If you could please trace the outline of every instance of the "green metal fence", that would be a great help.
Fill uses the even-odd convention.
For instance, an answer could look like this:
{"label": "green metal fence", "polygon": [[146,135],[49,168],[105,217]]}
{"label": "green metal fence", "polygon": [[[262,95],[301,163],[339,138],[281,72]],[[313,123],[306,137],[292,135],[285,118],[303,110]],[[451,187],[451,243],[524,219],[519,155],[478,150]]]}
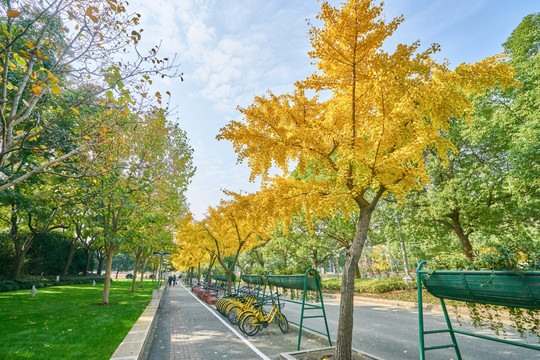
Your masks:
{"label": "green metal fence", "polygon": [[[417,269],[420,358],[425,360],[425,351],[447,348],[454,348],[458,360],[462,359],[456,339],[455,334],[465,335],[536,350],[540,350],[539,346],[531,345],[463,331],[452,327],[444,301],[444,299],[448,299],[475,303],[499,305],[513,307],[540,310],[540,271],[427,271],[421,269],[426,262],[422,260]],[[446,329],[424,331],[422,300],[422,285],[434,296],[440,299],[447,326]],[[452,344],[425,347],[425,335],[449,332]]]}

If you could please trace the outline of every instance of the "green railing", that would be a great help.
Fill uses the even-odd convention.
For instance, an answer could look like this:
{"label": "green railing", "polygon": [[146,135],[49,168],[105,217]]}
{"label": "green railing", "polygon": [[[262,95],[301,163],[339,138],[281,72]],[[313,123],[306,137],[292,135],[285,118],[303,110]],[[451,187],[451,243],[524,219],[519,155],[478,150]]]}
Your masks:
{"label": "green railing", "polygon": [[[289,320],[289,322],[298,326],[299,326],[299,330],[297,350],[300,350],[302,331],[305,328],[320,334],[326,336],[331,347],[332,345],[327,322],[322,293],[321,286],[320,276],[316,269],[310,268],[304,274],[294,275],[266,275],[266,281],[270,287],[270,292],[272,292],[272,286],[303,291],[302,298],[302,302],[286,299],[277,298],[278,306],[281,306],[280,301],[290,302],[302,305],[300,323],[296,323]],[[326,333],[308,327],[304,325],[304,319],[308,319],[311,318],[324,318]],[[320,300],[320,305],[306,303],[306,299],[307,291],[311,291],[318,291],[318,296]],[[304,316],[305,311],[310,311],[313,310],[321,310],[320,314]]]}
{"label": "green railing", "polygon": [[[422,260],[417,269],[420,358],[425,360],[425,351],[447,348],[454,348],[458,360],[462,359],[459,347],[456,340],[455,334],[465,335],[536,350],[540,350],[538,346],[457,330],[452,327],[444,301],[446,299],[476,303],[497,305],[540,310],[540,271],[427,271],[421,269],[426,262]],[[428,331],[424,330],[422,299],[422,284],[429,293],[440,299],[447,326],[447,329],[432,330]],[[425,335],[449,332],[452,344],[425,347]]]}

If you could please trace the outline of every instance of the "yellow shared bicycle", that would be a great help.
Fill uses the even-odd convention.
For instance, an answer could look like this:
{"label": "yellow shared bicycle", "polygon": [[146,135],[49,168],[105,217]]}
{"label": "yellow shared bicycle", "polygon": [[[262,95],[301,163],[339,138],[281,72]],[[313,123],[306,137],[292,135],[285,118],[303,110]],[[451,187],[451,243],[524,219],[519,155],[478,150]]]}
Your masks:
{"label": "yellow shared bicycle", "polygon": [[263,327],[266,328],[273,321],[277,322],[280,329],[283,333],[287,333],[289,330],[289,324],[287,318],[281,312],[276,304],[274,302],[272,309],[269,313],[266,313],[262,307],[258,310],[249,312],[242,316],[239,323],[239,327],[242,332],[249,336],[253,336],[257,334]]}

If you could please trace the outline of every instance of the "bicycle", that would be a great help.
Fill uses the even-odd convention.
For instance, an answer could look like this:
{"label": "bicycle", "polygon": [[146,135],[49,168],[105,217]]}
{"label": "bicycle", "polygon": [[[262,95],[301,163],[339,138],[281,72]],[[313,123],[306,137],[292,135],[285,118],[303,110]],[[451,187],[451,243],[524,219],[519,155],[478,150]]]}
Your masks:
{"label": "bicycle", "polygon": [[284,333],[289,332],[289,323],[286,317],[281,312],[277,305],[274,303],[270,312],[268,314],[262,307],[256,311],[249,311],[246,313],[242,314],[239,324],[240,330],[248,336],[254,336],[263,328],[267,328],[272,321],[276,321],[280,329]]}

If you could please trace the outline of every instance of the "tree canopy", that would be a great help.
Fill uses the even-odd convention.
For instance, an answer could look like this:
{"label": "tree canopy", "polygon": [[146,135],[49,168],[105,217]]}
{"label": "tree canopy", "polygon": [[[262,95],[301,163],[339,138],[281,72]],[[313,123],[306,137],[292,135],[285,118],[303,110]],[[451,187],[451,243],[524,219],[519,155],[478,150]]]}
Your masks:
{"label": "tree canopy", "polygon": [[[310,53],[317,70],[305,80],[296,82],[293,94],[276,95],[270,92],[265,96],[256,97],[249,107],[240,109],[244,120],[231,122],[220,131],[218,138],[231,141],[240,161],[246,160],[251,170],[251,181],[260,175],[264,186],[259,194],[259,203],[273,209],[276,216],[288,222],[293,214],[305,209],[307,214],[322,216],[332,214],[350,215],[354,210],[359,212],[354,239],[346,252],[336,353],[336,359],[351,359],[353,293],[355,270],[365,242],[372,214],[381,198],[390,192],[399,198],[429,181],[424,159],[426,148],[434,149],[444,157],[446,150],[454,148],[449,140],[441,136],[441,130],[448,131],[450,119],[467,117],[473,109],[469,94],[479,94],[498,84],[505,88],[513,84],[513,69],[505,63],[502,54],[487,58],[475,64],[462,64],[451,71],[446,64],[436,63],[431,56],[440,49],[436,44],[421,52],[419,41],[409,45],[400,44],[392,54],[381,50],[382,42],[391,35],[402,21],[402,16],[386,23],[382,18],[382,7],[374,5],[372,1],[348,0],[339,9],[324,2],[317,18],[323,22],[323,27],[312,27],[309,34],[313,49]],[[302,175],[308,166],[315,176],[308,179],[289,177],[291,163]],[[272,166],[282,169],[283,175],[270,176]],[[324,91],[330,92],[328,99],[316,94]]]}

